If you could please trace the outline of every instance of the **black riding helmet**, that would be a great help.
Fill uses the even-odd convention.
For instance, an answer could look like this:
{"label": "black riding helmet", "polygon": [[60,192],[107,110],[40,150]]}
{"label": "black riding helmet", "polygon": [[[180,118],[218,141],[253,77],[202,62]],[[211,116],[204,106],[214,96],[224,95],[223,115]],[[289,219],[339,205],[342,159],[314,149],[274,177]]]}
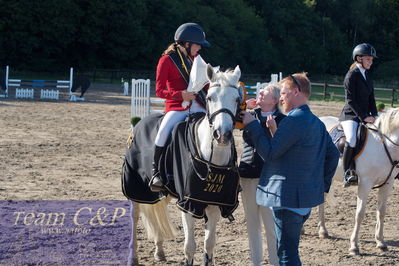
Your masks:
{"label": "black riding helmet", "polygon": [[204,47],[209,47],[210,43],[205,39],[205,33],[201,27],[198,24],[194,23],[186,23],[184,24],[183,24],[176,30],[174,38],[176,42],[180,43],[181,42],[186,42],[198,44]]}
{"label": "black riding helmet", "polygon": [[371,45],[367,43],[363,43],[358,45],[354,48],[352,55],[353,60],[356,61],[356,57],[359,56],[371,56],[378,59],[375,48]]}

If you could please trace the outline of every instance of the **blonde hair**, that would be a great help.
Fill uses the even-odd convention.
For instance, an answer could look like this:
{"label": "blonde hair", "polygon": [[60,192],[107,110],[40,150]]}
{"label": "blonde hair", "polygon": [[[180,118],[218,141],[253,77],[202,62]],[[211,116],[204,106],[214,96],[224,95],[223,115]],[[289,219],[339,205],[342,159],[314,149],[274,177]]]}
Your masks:
{"label": "blonde hair", "polygon": [[353,62],[349,69],[350,70],[352,70],[357,67],[357,62],[355,62],[357,61]]}
{"label": "blonde hair", "polygon": [[171,54],[171,53],[176,51],[176,48],[177,44],[175,43],[170,44],[167,48],[166,48],[162,54],[162,56]]}
{"label": "blonde hair", "polygon": [[311,95],[311,86],[310,81],[307,76],[307,72],[303,72],[301,73],[296,73],[288,76],[283,79],[278,83],[280,84],[287,83],[290,89],[295,88],[293,87],[298,87],[299,91],[301,92],[308,97]]}

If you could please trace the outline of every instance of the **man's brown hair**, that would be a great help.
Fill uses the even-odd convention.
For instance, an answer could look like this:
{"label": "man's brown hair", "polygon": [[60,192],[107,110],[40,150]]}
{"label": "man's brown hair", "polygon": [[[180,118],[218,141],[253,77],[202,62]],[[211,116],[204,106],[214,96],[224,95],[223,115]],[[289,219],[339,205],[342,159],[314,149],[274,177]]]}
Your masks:
{"label": "man's brown hair", "polygon": [[300,92],[301,92],[308,97],[311,95],[311,88],[310,81],[307,76],[307,72],[304,72],[300,73],[296,73],[288,76],[283,79],[279,82],[280,84],[287,83],[290,89],[297,87]]}

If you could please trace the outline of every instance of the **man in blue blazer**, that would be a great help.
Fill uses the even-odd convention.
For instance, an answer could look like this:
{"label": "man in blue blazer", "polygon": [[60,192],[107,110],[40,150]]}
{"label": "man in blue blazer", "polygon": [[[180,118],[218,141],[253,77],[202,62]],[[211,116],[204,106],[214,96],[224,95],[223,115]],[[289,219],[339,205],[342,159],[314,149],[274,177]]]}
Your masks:
{"label": "man in blue blazer", "polygon": [[301,265],[298,250],[301,230],[310,213],[311,208],[324,202],[324,192],[328,192],[338,163],[339,153],[332,141],[323,123],[311,112],[307,102],[311,92],[310,82],[305,73],[298,73],[289,76],[280,81],[282,86],[280,99],[282,110],[287,113],[287,117],[281,121],[273,137],[269,139],[259,123],[253,116],[243,110],[241,114],[245,128],[253,142],[258,153],[262,158],[264,162],[259,183],[256,194],[257,204],[272,207],[277,239],[277,249],[280,265]]}

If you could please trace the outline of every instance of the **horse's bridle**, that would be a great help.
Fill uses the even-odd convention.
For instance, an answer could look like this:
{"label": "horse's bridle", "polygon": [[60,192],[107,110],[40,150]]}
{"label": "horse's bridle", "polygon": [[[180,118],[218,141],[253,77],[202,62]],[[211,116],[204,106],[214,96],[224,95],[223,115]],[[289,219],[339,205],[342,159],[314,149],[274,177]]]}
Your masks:
{"label": "horse's bridle", "polygon": [[385,151],[388,158],[390,162],[392,167],[391,167],[390,171],[385,180],[382,184],[372,187],[373,189],[382,187],[382,186],[386,184],[389,179],[390,178],[394,168],[399,168],[399,161],[394,161],[389,151],[385,140],[387,140],[393,144],[394,145],[399,147],[399,144],[390,139],[389,137],[382,133],[379,127],[379,126],[376,128],[371,127],[368,125],[364,123],[362,123],[365,127],[371,131],[375,132],[379,135]]}
{"label": "horse's bridle", "polygon": [[[210,127],[213,127],[213,121],[216,115],[220,114],[221,113],[227,113],[232,118],[233,124],[233,125],[236,123],[237,113],[234,115],[231,110],[230,110],[226,108],[222,108],[210,114],[208,105],[208,101],[206,101],[206,104],[207,116]],[[239,107],[240,103],[241,102],[237,101],[237,112],[239,112]],[[238,87],[233,85],[228,86],[234,88],[238,90]],[[216,84],[218,83],[215,84],[211,86],[214,87],[220,86],[220,84]]]}
{"label": "horse's bridle", "polygon": [[[236,118],[239,111],[240,102],[238,100],[237,103],[237,113],[235,116],[232,112],[232,111],[226,108],[222,108],[210,114],[208,102],[208,98],[206,101],[206,108],[207,114],[206,114],[210,128],[213,128],[213,121],[216,115],[220,114],[221,113],[225,113],[229,115],[232,119],[233,123],[233,128],[235,124],[237,119]],[[208,171],[209,172],[211,168],[210,167],[209,163],[211,160],[213,155],[213,151],[214,147],[212,141],[211,146],[211,153],[210,158],[208,163],[207,161]],[[219,86],[220,88],[220,84],[216,83],[211,86],[210,86],[208,90],[212,87],[216,87]],[[231,160],[229,164],[230,165],[236,166],[235,162]],[[232,149],[233,149],[235,150],[234,137],[233,140]],[[234,88],[238,90],[238,87],[233,85],[228,86]],[[214,138],[213,134],[211,138]],[[232,154],[234,151],[232,150]],[[233,159],[233,158],[234,157],[230,158]]]}

